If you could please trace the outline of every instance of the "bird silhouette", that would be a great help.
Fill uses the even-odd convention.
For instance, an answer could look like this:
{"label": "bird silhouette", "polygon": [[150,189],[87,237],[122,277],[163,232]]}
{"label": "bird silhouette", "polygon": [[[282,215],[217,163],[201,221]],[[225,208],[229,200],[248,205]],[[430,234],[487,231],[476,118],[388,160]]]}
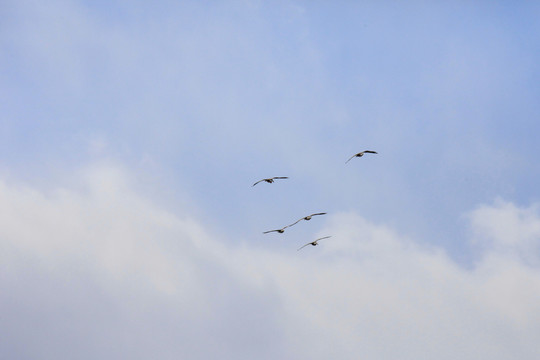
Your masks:
{"label": "bird silhouette", "polygon": [[287,225],[289,226],[286,226],[280,229],[271,230],[263,232],[263,234],[266,234],[272,232],[284,233],[285,229],[291,225]]}
{"label": "bird silhouette", "polygon": [[260,180],[253,184],[252,187],[261,182],[273,183],[275,179],[288,179],[288,177],[271,177],[273,178],[268,178]]}
{"label": "bird silhouette", "polygon": [[360,152],[350,157],[346,162],[347,163],[352,159],[355,157],[361,157],[366,153],[370,153],[377,154],[377,152],[369,150],[365,150],[365,151]]}
{"label": "bird silhouette", "polygon": [[332,237],[330,236],[325,236],[327,237],[322,237],[315,240],[311,242],[307,243],[298,249],[296,250],[298,251],[305,247],[309,245],[316,246],[318,245],[318,241]]}
{"label": "bird silhouette", "polygon": [[292,226],[303,220],[309,221],[314,216],[327,214],[324,212],[321,213],[316,213],[306,216],[302,218],[301,218],[292,224],[291,224],[287,226]]}

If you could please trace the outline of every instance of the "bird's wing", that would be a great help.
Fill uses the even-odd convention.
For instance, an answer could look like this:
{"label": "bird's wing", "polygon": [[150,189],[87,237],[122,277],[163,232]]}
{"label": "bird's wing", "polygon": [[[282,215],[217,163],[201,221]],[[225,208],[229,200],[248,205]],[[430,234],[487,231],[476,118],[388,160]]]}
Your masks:
{"label": "bird's wing", "polygon": [[356,154],[352,156],[345,162],[347,163],[356,156],[359,154]]}
{"label": "bird's wing", "polygon": [[292,226],[296,224],[305,218],[302,218],[298,220],[291,224],[286,226],[287,227],[288,227]]}
{"label": "bird's wing", "polygon": [[310,215],[310,216],[323,215],[327,213],[324,212],[320,213],[315,213]]}
{"label": "bird's wing", "polygon": [[273,177],[273,179],[288,179],[288,177]]}
{"label": "bird's wing", "polygon": [[297,251],[298,251],[307,246],[313,243],[310,243],[312,242],[308,243],[304,245],[297,249]]}
{"label": "bird's wing", "polygon": [[263,180],[260,180],[253,184],[252,186],[254,186],[259,183],[265,180],[266,179],[261,179]]}
{"label": "bird's wing", "polygon": [[279,230],[269,230],[271,231],[266,231],[262,233],[264,234],[272,232],[275,232]]}
{"label": "bird's wing", "polygon": [[363,152],[366,153],[370,153],[377,154],[377,152],[368,150],[367,150]]}
{"label": "bird's wing", "polygon": [[314,241],[315,242],[319,241],[320,240],[326,239],[331,237],[333,236],[324,236],[326,237],[319,238]]}

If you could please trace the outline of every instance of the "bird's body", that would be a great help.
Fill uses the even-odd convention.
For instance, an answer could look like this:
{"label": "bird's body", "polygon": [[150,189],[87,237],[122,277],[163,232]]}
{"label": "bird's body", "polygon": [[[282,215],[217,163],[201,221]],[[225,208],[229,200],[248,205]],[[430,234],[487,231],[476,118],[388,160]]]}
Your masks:
{"label": "bird's body", "polygon": [[369,150],[365,150],[365,151],[360,152],[350,157],[346,162],[347,163],[352,159],[355,157],[361,157],[365,154],[368,153],[377,154],[377,152]]}
{"label": "bird's body", "polygon": [[318,245],[318,241],[329,238],[332,236],[327,236],[325,237],[319,238],[311,242],[307,243],[298,249],[296,250],[298,251],[305,247],[309,245],[316,246]]}
{"label": "bird's body", "polygon": [[262,179],[253,184],[252,186],[254,186],[261,182],[273,183],[275,179],[288,179],[288,177],[274,177],[270,178]]}
{"label": "bird's body", "polygon": [[289,226],[292,226],[303,220],[309,221],[314,216],[321,215],[325,215],[326,213],[324,212],[322,213],[315,213],[304,217],[298,220]]}

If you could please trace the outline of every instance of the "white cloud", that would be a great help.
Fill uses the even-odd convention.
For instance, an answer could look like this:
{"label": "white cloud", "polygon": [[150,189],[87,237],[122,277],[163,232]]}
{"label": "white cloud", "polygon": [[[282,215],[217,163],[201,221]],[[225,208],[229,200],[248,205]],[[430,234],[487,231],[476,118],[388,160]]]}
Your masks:
{"label": "white cloud", "polygon": [[518,256],[523,260],[536,266],[540,265],[540,213],[538,204],[534,204],[527,208],[520,208],[513,204],[500,199],[492,206],[480,206],[469,214],[475,242],[498,252],[506,254],[508,256]]}
{"label": "white cloud", "polygon": [[247,242],[233,246],[205,230],[200,220],[167,212],[133,191],[128,174],[111,165],[100,165],[85,170],[83,190],[62,189],[46,192],[6,182],[0,182],[1,299],[4,322],[1,332],[3,358],[57,358],[68,353],[75,358],[149,358],[213,358],[352,359],[363,358],[438,359],[537,359],[537,335],[540,330],[540,270],[519,258],[500,251],[497,244],[508,246],[538,246],[537,225],[540,219],[535,206],[525,209],[503,202],[482,206],[471,213],[471,223],[476,235],[493,239],[472,271],[453,262],[442,249],[417,244],[384,225],[372,223],[354,213],[333,214],[318,235],[334,235],[317,246],[296,251],[297,244],[291,242],[290,249],[268,250]]}

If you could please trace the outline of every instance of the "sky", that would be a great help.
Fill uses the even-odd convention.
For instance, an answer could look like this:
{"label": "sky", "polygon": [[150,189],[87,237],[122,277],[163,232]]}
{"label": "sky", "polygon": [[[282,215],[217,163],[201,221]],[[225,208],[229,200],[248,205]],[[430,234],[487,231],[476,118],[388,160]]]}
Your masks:
{"label": "sky", "polygon": [[[538,164],[540,123],[540,6],[534,2],[320,1],[146,1],[4,0],[0,6],[0,358],[13,359],[254,359],[538,359],[540,355],[540,168]],[[289,227],[284,233],[262,234],[319,211],[328,213]],[[284,180],[252,186],[257,180],[284,175]],[[362,150],[378,151],[345,163],[348,158]],[[299,247],[324,235],[318,246]]]}

